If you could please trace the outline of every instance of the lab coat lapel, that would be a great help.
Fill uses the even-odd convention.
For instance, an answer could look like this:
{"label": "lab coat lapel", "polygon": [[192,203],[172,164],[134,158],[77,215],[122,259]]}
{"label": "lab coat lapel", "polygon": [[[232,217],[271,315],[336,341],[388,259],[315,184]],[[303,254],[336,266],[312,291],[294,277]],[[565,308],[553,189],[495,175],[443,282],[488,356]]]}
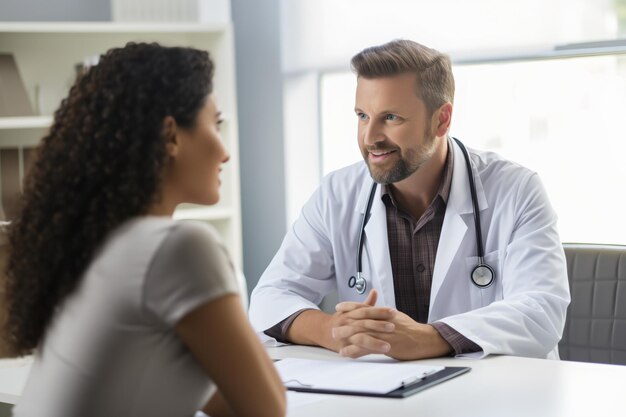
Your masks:
{"label": "lab coat lapel", "polygon": [[[365,240],[363,254],[363,271],[368,282],[367,294],[373,288],[377,288],[379,292],[379,300],[376,305],[395,307],[395,299],[387,231],[386,210],[385,206],[381,198],[382,188],[379,184],[373,201],[369,220],[365,228]],[[359,211],[361,215],[364,214],[371,183],[366,187],[365,198],[359,198],[361,204]]]}
{"label": "lab coat lapel", "polygon": [[[471,195],[465,158],[460,147],[452,140],[454,154],[453,165],[453,177],[445,215],[438,246],[433,275],[431,291],[430,313],[436,304],[438,294],[450,270],[453,260],[459,256],[464,259],[472,254],[458,254],[462,242],[469,229],[468,222],[473,226],[473,212]],[[472,169],[476,188],[480,212],[488,207],[482,183],[473,164]],[[468,233],[474,233],[471,229]]]}

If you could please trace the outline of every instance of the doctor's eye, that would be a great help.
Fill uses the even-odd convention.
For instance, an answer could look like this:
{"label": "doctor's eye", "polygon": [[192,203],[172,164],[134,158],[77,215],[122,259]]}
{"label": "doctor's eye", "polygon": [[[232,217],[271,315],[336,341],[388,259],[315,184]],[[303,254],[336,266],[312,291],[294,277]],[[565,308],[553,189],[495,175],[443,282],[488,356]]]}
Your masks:
{"label": "doctor's eye", "polygon": [[368,119],[368,117],[365,113],[359,112],[356,113],[358,119],[361,121],[364,121]]}
{"label": "doctor's eye", "polygon": [[385,120],[388,121],[395,121],[399,120],[399,117],[397,115],[393,114],[388,114],[386,115],[385,116]]}

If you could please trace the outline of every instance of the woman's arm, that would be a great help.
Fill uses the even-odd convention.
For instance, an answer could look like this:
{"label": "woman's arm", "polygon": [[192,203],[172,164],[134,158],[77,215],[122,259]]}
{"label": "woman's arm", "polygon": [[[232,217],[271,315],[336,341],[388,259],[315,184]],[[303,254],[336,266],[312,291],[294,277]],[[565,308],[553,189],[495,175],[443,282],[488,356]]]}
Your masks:
{"label": "woman's arm", "polygon": [[210,301],[193,310],[181,319],[176,326],[177,333],[199,361],[218,387],[218,391],[208,403],[203,411],[213,417],[238,416],[242,417],[253,416],[284,416],[286,412],[285,389],[271,361],[257,337],[252,330],[238,296],[233,294],[229,294]]}

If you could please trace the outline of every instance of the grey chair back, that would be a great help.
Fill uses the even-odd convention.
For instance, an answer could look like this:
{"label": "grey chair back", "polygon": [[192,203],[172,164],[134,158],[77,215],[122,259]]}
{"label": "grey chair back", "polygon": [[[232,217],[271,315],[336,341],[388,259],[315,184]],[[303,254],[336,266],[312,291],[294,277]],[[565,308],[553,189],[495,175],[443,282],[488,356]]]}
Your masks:
{"label": "grey chair back", "polygon": [[568,309],[563,337],[559,344],[560,358],[565,360],[626,365],[626,246],[612,245],[578,244],[564,243],[569,282],[572,301]]}

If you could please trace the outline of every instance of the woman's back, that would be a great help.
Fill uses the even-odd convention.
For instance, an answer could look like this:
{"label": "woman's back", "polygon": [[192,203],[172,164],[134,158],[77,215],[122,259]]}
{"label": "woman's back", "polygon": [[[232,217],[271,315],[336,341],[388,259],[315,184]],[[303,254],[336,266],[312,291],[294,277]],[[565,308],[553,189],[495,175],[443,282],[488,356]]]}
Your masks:
{"label": "woman's back", "polygon": [[152,416],[189,416],[205,405],[215,389],[210,378],[175,332],[176,323],[192,310],[209,301],[229,293],[237,293],[237,288],[229,259],[215,232],[207,225],[188,222],[177,222],[165,217],[139,217],[128,221],[112,233],[86,271],[79,287],[61,306],[48,330],[20,402],[14,410],[16,416]]}

